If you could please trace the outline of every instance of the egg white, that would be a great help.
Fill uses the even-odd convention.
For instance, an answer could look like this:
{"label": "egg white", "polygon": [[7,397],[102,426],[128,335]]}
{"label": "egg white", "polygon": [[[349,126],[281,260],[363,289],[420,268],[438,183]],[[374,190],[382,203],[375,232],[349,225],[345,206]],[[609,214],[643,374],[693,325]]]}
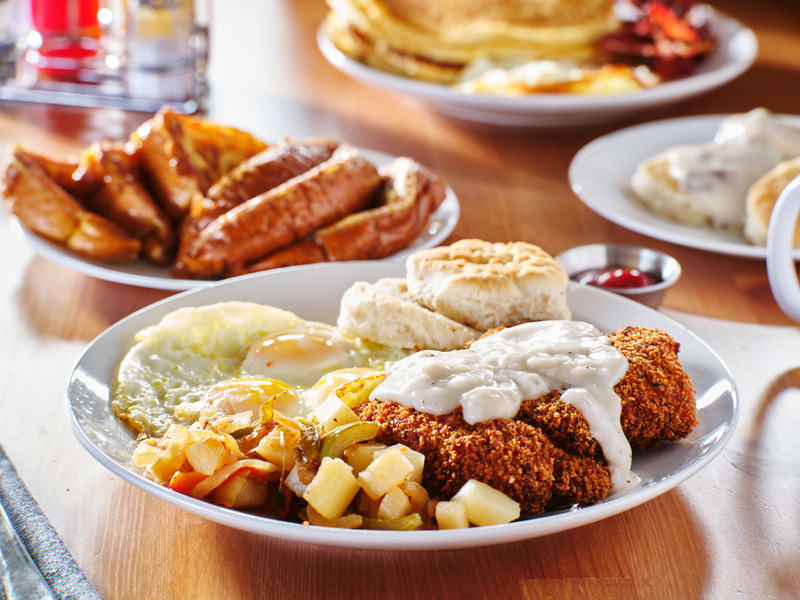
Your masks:
{"label": "egg white", "polygon": [[[226,413],[232,407],[246,406],[249,411],[258,403],[243,397],[242,378],[257,378],[259,389],[269,389],[269,380],[292,388],[300,401],[295,410],[300,413],[314,407],[303,400],[303,394],[328,373],[340,369],[380,369],[405,355],[405,351],[372,343],[349,335],[330,325],[305,320],[291,312],[265,305],[247,302],[222,302],[217,304],[179,309],[167,315],[158,323],[139,332],[132,347],[120,363],[116,377],[111,386],[111,404],[116,415],[125,421],[138,433],[153,437],[162,436],[172,424],[190,424],[200,417]],[[271,345],[267,353],[269,360],[258,360],[262,339],[287,334],[300,344]],[[314,341],[310,345],[305,343],[305,337]],[[224,401],[228,392],[230,402]]]}

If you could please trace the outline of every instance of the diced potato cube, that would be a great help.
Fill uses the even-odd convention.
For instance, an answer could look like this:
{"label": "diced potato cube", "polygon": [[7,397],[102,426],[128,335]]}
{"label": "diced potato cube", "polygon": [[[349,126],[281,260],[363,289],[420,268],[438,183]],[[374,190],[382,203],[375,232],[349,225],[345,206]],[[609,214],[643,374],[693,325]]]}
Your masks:
{"label": "diced potato cube", "polygon": [[155,439],[147,439],[140,442],[137,446],[133,454],[133,464],[138,467],[143,468],[149,467],[154,464],[163,453],[163,449],[158,447]]}
{"label": "diced potato cube", "polygon": [[213,437],[207,437],[190,444],[186,449],[186,459],[194,470],[205,475],[210,475],[226,464],[235,460],[221,441]]}
{"label": "diced potato cube", "polygon": [[243,508],[259,506],[265,503],[269,498],[269,492],[265,481],[248,477],[246,474],[237,474],[213,490],[209,495],[210,500],[216,504],[230,508]]}
{"label": "diced potato cube", "polygon": [[518,518],[520,514],[519,504],[505,494],[484,483],[474,480],[468,480],[451,500],[460,503],[464,506],[468,521],[473,524],[481,526],[508,523]]}
{"label": "diced potato cube", "polygon": [[396,519],[407,515],[412,512],[412,506],[407,495],[397,486],[393,486],[382,498],[378,508],[377,517],[387,519]]}
{"label": "diced potato cube", "polygon": [[358,474],[358,483],[372,499],[376,499],[385,494],[392,487],[400,484],[414,469],[413,465],[398,448],[391,448],[379,456],[365,469]]}
{"label": "diced potato cube", "polygon": [[324,517],[319,513],[310,505],[306,508],[306,515],[309,523],[316,526],[322,526],[353,529],[360,527],[363,521],[363,517],[359,514],[351,513],[332,519],[328,519]]}
{"label": "diced potato cube", "polygon": [[397,449],[403,453],[406,458],[410,461],[414,468],[412,472],[408,475],[406,479],[417,483],[421,483],[422,479],[425,458],[424,454],[411,449],[403,444],[398,443],[388,448]]}
{"label": "diced potato cube", "polygon": [[419,483],[406,480],[400,484],[400,488],[410,500],[413,511],[427,516],[427,506],[430,500],[429,492]]}
{"label": "diced potato cube", "polygon": [[328,432],[342,425],[359,421],[360,420],[353,410],[334,394],[330,394],[327,399],[314,409],[314,416],[324,432]]}
{"label": "diced potato cube", "polygon": [[318,512],[327,519],[333,519],[342,515],[358,491],[359,487],[356,478],[352,473],[352,468],[341,459],[325,457],[322,461],[315,476],[306,489],[303,498]]}
{"label": "diced potato cube", "polygon": [[283,471],[288,471],[293,467],[295,460],[294,449],[300,437],[299,430],[279,425],[261,439],[255,449],[256,453],[269,462],[277,466],[281,467]]}
{"label": "diced potato cube", "polygon": [[169,481],[176,471],[182,467],[186,457],[185,451],[189,436],[188,429],[181,426],[175,430],[166,448],[159,458],[148,469],[154,477],[161,481]]}
{"label": "diced potato cube", "polygon": [[295,464],[284,480],[284,485],[298,497],[302,498],[308,486],[301,481],[298,471],[297,465]]}
{"label": "diced potato cube", "polygon": [[354,475],[358,475],[362,471],[374,460],[376,453],[387,449],[387,445],[376,442],[367,442],[352,445],[344,451],[346,462],[352,466]]}
{"label": "diced potato cube", "polygon": [[357,496],[357,509],[358,513],[367,517],[377,518],[378,510],[381,502],[381,498],[375,499],[370,498],[362,489]]}
{"label": "diced potato cube", "polygon": [[446,529],[469,528],[469,523],[464,505],[458,502],[448,501],[441,501],[436,504],[435,512],[435,516],[439,529]]}

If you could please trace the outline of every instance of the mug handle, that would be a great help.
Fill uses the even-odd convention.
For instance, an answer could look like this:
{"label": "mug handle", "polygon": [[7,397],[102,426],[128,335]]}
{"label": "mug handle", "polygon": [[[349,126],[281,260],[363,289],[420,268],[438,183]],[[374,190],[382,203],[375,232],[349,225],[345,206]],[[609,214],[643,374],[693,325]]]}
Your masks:
{"label": "mug handle", "polygon": [[800,177],[796,177],[786,187],[777,199],[769,220],[766,249],[766,264],[769,283],[776,301],[785,314],[796,321],[800,321],[800,284],[795,266],[794,253],[794,237],[797,219],[800,214]]}

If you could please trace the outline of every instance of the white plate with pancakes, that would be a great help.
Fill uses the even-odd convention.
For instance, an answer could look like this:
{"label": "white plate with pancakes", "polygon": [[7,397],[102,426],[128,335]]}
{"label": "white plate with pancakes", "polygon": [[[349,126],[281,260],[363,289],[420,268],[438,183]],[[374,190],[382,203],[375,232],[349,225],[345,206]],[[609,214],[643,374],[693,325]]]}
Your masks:
{"label": "white plate with pancakes", "polygon": [[332,43],[323,24],[318,30],[317,41],[320,51],[328,62],[343,73],[366,84],[422,100],[438,113],[463,120],[488,124],[524,127],[556,127],[577,126],[625,119],[642,112],[685,100],[711,91],[739,77],[750,67],[756,58],[758,45],[755,34],[736,20],[718,11],[710,9],[711,24],[717,36],[717,48],[700,64],[692,75],[631,93],[601,96],[573,94],[534,94],[516,97],[508,97],[466,93],[449,86],[417,80],[372,68],[345,55]]}
{"label": "white plate with pancakes", "polygon": [[[656,121],[626,128],[601,137],[589,143],[576,153],[569,167],[569,180],[574,192],[590,209],[612,222],[643,235],[684,246],[717,253],[753,259],[766,259],[766,248],[749,244],[739,232],[692,226],[668,220],[652,212],[637,200],[630,184],[630,179],[640,162],[676,145],[706,142],[713,139],[721,121],[731,115],[706,115]],[[781,114],[781,118],[789,119],[800,127],[800,118]],[[800,250],[796,250],[795,257],[800,261]]]}
{"label": "white plate with pancakes", "polygon": [[[213,285],[218,281],[176,278],[172,276],[170,266],[157,265],[141,259],[129,262],[119,263],[95,261],[80,256],[28,230],[12,215],[9,219],[11,229],[25,241],[36,253],[53,262],[98,279],[134,286],[175,291],[181,291]],[[445,199],[436,211],[430,216],[425,230],[404,249],[384,259],[401,262],[410,254],[420,249],[433,247],[442,243],[454,229],[460,217],[460,202],[451,187],[447,185]],[[377,165],[388,162],[396,157],[384,153],[370,150],[363,150],[364,154]]]}
{"label": "white plate with pancakes", "polygon": [[172,491],[142,476],[131,462],[136,436],[112,412],[109,400],[109,386],[120,360],[130,347],[137,332],[160,321],[163,316],[179,308],[233,300],[257,302],[289,310],[305,319],[336,323],[341,295],[356,281],[374,281],[383,277],[403,277],[406,267],[398,262],[354,262],[304,266],[242,276],[212,286],[181,293],[147,307],[120,321],[91,342],[75,366],[67,388],[67,406],[73,430],[81,444],[100,463],[127,482],[183,510],[211,521],[258,534],[312,544],[371,549],[425,550],[483,546],[533,538],[579,527],[620,513],[653,499],[695,474],[717,456],[732,435],[738,415],[738,392],[725,363],[699,338],[663,314],[602,289],[570,283],[566,296],[574,318],[591,322],[602,331],[611,332],[627,324],[664,329],[681,344],[679,357],[696,390],[698,425],[686,439],[634,454],[632,469],[641,482],[592,506],[566,508],[538,516],[525,516],[510,524],[455,530],[395,531],[351,530],[309,526],[225,508]]}

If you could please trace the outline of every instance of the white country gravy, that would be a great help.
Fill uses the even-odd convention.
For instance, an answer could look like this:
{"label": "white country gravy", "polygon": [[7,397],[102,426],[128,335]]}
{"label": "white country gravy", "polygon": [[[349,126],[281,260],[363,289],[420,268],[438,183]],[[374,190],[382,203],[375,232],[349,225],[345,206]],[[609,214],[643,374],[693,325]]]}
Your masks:
{"label": "white country gravy", "polygon": [[628,364],[625,356],[610,344],[610,340],[587,322],[554,320],[529,323],[506,328],[473,342],[469,349],[450,351],[421,351],[394,363],[387,371],[387,378],[371,393],[371,399],[379,401],[393,400],[404,406],[435,415],[447,414],[462,406],[465,421],[471,424],[498,418],[514,418],[523,399],[535,399],[556,389],[562,393],[561,399],[581,410],[589,424],[591,433],[600,445],[610,468],[613,492],[623,486],[630,472],[631,448],[620,426],[620,400],[613,388],[626,372]]}
{"label": "white country gravy", "polygon": [[667,161],[669,172],[681,191],[697,200],[705,208],[711,219],[711,225],[719,229],[741,229],[745,214],[745,199],[748,191],[755,181],[779,163],[800,155],[800,129],[787,124],[765,109],[759,108],[743,114],[732,115],[722,121],[713,140],[705,143],[679,145],[666,150],[663,155]]}

